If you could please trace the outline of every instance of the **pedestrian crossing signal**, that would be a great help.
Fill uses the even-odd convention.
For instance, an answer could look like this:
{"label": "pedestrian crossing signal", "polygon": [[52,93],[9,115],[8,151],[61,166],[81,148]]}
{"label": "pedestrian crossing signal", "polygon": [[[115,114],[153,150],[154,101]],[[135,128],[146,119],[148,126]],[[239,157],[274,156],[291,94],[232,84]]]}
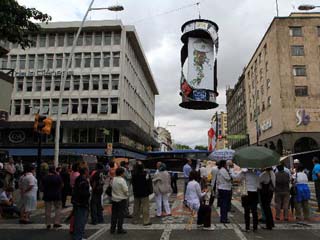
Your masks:
{"label": "pedestrian crossing signal", "polygon": [[48,135],[50,135],[53,121],[52,118],[48,117],[46,117],[43,121],[44,126],[41,130],[42,133]]}

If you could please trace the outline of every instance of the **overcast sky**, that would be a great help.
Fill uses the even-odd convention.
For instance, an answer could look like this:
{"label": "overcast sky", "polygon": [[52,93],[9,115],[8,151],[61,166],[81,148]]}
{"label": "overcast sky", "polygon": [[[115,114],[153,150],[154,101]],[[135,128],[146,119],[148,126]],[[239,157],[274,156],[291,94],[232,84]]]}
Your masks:
{"label": "overcast sky", "polygon": [[[160,93],[156,98],[156,107],[155,126],[167,127],[171,134],[174,142],[191,146],[200,145],[207,145],[207,132],[210,127],[210,119],[216,111],[226,111],[225,106],[226,101],[225,91],[228,86],[234,86],[243,69],[247,64],[276,13],[276,0],[219,0],[200,0],[200,12],[202,18],[211,20],[218,24],[220,43],[218,62],[218,86],[220,95],[217,100],[220,105],[218,109],[208,110],[188,110],[178,107],[181,100],[179,93],[180,71],[180,50],[182,46],[180,39],[181,34],[180,29],[182,24],[187,21],[198,17],[198,9],[196,5],[185,7],[196,3],[199,0],[96,0],[93,7],[103,7],[118,4],[124,5],[125,10],[117,14],[112,12],[96,11],[89,14],[88,20],[113,19],[121,19],[124,24],[135,25],[144,50]],[[81,20],[91,0],[18,0],[19,3],[28,7],[34,7],[51,15],[54,21],[72,21]],[[291,12],[295,12],[300,4],[312,4],[319,5],[320,0],[278,0],[279,8],[279,16],[288,16]]]}

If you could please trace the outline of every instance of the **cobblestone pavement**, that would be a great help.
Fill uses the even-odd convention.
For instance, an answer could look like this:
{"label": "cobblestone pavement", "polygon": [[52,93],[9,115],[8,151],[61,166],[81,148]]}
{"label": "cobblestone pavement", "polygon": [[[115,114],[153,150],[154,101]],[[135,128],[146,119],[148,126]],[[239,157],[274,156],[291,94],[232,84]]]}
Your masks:
{"label": "cobblestone pavement", "polygon": [[[183,195],[180,191],[177,195],[174,194],[170,196],[170,203],[172,211],[172,216],[160,218],[155,218],[155,207],[154,196],[151,194],[150,213],[152,222],[152,226],[144,226],[140,224],[131,224],[130,219],[125,219],[125,227],[129,232],[124,235],[109,235],[111,207],[108,198],[104,198],[104,208],[105,224],[95,225],[87,224],[86,229],[86,238],[92,240],[101,239],[131,239],[129,240],[159,239],[163,240],[170,239],[199,239],[203,240],[208,239],[222,239],[226,240],[237,239],[243,240],[260,239],[274,239],[278,238],[284,240],[288,239],[292,240],[305,238],[309,240],[320,239],[320,213],[315,213],[316,205],[314,193],[310,202],[311,212],[311,216],[310,221],[304,222],[296,222],[291,212],[290,213],[288,222],[281,220],[275,222],[276,226],[273,231],[267,231],[260,228],[264,225],[260,225],[257,233],[252,232],[248,233],[243,232],[244,226],[243,211],[237,191],[235,187],[232,203],[232,209],[229,214],[230,224],[219,224],[219,209],[214,207],[212,211],[212,225],[215,231],[205,231],[197,228],[194,222],[190,230],[186,230],[187,223],[190,217],[190,212],[183,205]],[[46,230],[44,223],[44,213],[43,204],[39,203],[39,208],[32,216],[33,224],[25,225],[20,225],[17,219],[0,219],[0,240],[12,240],[28,238],[35,240],[72,239],[68,231],[69,227],[68,222],[64,223],[62,228],[58,230]],[[66,219],[71,211],[71,206],[62,210],[62,219]],[[131,202],[130,209],[132,212],[132,204],[133,198],[130,197]],[[90,217],[88,221],[90,224]]]}

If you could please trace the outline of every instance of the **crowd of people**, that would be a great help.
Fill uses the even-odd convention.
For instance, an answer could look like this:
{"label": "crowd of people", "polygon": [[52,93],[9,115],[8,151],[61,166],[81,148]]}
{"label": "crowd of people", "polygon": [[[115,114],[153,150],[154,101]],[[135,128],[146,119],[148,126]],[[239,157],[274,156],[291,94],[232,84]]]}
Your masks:
{"label": "crowd of people", "polygon": [[[164,163],[158,162],[153,176],[145,170],[142,162],[137,160],[134,165],[129,167],[129,163],[124,161],[119,164],[111,161],[107,166],[97,163],[95,169],[90,172],[86,162],[79,162],[72,165],[55,168],[44,162],[41,166],[41,176],[36,179],[35,166],[31,164],[24,165],[20,162],[15,165],[13,159],[9,159],[8,163],[1,167],[6,171],[1,177],[0,186],[0,204],[1,214],[17,215],[21,224],[31,224],[30,216],[33,211],[37,209],[37,201],[40,190],[45,209],[45,224],[47,229],[56,229],[61,227],[61,209],[68,207],[68,196],[71,196],[72,211],[68,217],[71,232],[74,240],[83,239],[85,227],[89,216],[93,225],[104,223],[103,209],[104,195],[108,195],[112,206],[110,233],[126,234],[126,231],[123,226],[124,218],[132,218],[132,223],[146,226],[151,225],[149,196],[154,193],[156,206],[156,217],[172,216],[169,200],[169,195],[177,192],[177,173],[169,173]],[[228,215],[231,210],[231,204],[234,188],[234,182],[239,183],[242,206],[244,210],[245,230],[250,232],[250,214],[252,214],[253,224],[253,232],[258,230],[258,205],[260,204],[261,220],[265,222],[266,228],[271,231],[275,224],[271,208],[272,199],[274,199],[276,212],[275,219],[288,221],[290,208],[294,213],[296,220],[309,220],[310,214],[309,208],[310,190],[308,184],[308,177],[298,159],[294,159],[294,168],[290,169],[281,164],[275,168],[267,168],[262,170],[250,169],[235,169],[232,161],[220,161],[210,167],[203,164],[195,169],[190,159],[183,167],[184,189],[184,204],[191,212],[192,217],[197,216],[197,226],[205,230],[214,230],[211,226],[211,210],[215,201],[220,210],[220,222],[226,224],[230,223]],[[320,164],[318,158],[313,158],[314,168],[312,172],[312,178],[315,183],[316,193],[320,211]],[[14,201],[13,196],[14,188],[18,188],[20,197],[19,206]],[[131,187],[134,199],[132,215],[129,210]],[[54,209],[54,219],[50,216]]]}

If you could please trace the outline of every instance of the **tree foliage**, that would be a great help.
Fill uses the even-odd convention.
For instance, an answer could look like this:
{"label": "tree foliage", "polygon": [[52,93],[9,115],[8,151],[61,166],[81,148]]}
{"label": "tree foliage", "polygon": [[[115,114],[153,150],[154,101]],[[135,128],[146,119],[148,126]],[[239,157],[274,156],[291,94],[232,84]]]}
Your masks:
{"label": "tree foliage", "polygon": [[180,150],[189,150],[192,148],[190,146],[181,144],[175,144],[174,148],[175,146],[175,149]]}
{"label": "tree foliage", "polygon": [[193,148],[196,150],[206,150],[209,148],[206,146],[201,145],[197,145]]}
{"label": "tree foliage", "polygon": [[7,41],[13,43],[17,43],[24,49],[30,46],[31,42],[27,37],[28,34],[35,34],[39,32],[40,28],[40,24],[30,21],[33,20],[39,22],[43,22],[48,23],[52,18],[48,15],[39,11],[34,8],[27,8],[24,6],[19,5],[17,1],[13,0],[0,0],[0,40]]}

